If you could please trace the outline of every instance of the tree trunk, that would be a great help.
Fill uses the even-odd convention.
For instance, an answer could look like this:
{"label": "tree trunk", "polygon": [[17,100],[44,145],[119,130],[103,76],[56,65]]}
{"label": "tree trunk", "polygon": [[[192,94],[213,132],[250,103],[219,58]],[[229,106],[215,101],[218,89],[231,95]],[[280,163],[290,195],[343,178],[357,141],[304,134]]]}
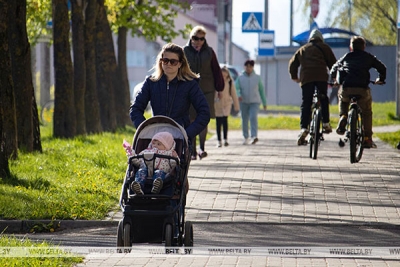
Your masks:
{"label": "tree trunk", "polygon": [[33,119],[33,151],[43,152],[42,151],[41,136],[40,132],[40,128],[39,113],[38,112],[36,99],[34,91],[32,91],[32,112],[33,116],[32,121]]}
{"label": "tree trunk", "polygon": [[69,35],[70,30],[69,23],[67,0],[53,0],[53,29],[54,51],[55,84],[54,124],[54,136],[62,138],[73,138],[76,134],[76,119],[74,107],[73,77],[71,56],[70,52]]}
{"label": "tree trunk", "polygon": [[118,30],[118,38],[117,42],[118,48],[118,57],[117,76],[117,80],[115,88],[115,106],[117,122],[117,127],[124,127],[127,125],[131,125],[129,114],[130,100],[131,99],[130,94],[128,77],[127,68],[126,56],[127,46],[127,27],[120,27]]}
{"label": "tree trunk", "polygon": [[26,22],[26,0],[16,0],[13,5],[12,10],[13,16],[10,17],[10,30],[12,33],[9,40],[12,64],[14,88],[14,92],[16,107],[17,128],[18,140],[18,146],[21,151],[33,152],[33,115],[32,113],[33,109],[28,107],[32,106],[32,97],[34,90],[32,80],[30,46],[27,35]]}
{"label": "tree trunk", "polygon": [[88,0],[88,2],[85,13],[86,14],[85,31],[85,43],[84,47],[85,51],[86,71],[86,79],[85,102],[86,127],[87,133],[98,133],[102,132],[102,129],[100,121],[100,108],[98,100],[96,88],[95,45],[95,33],[97,10],[97,0]]}
{"label": "tree trunk", "polygon": [[98,11],[96,21],[96,36],[95,40],[96,62],[96,71],[97,89],[99,101],[101,107],[100,112],[101,123],[104,131],[109,131],[114,132],[116,129],[116,116],[114,100],[114,88],[116,80],[116,69],[117,67],[111,29],[107,19],[107,15],[103,0],[98,0]]}
{"label": "tree trunk", "polygon": [[76,135],[82,135],[86,134],[85,107],[84,97],[85,93],[86,71],[85,59],[84,40],[84,28],[83,7],[82,0],[71,0],[72,12],[71,11],[72,23],[72,33],[74,64],[74,99],[76,114]]}
{"label": "tree trunk", "polygon": [[17,155],[17,145],[16,122],[15,107],[13,91],[13,86],[11,66],[11,57],[9,49],[8,40],[9,39],[7,27],[8,23],[8,0],[0,0],[0,74],[1,72],[0,79],[0,178],[7,178],[10,174],[8,160],[12,154],[16,159]]}

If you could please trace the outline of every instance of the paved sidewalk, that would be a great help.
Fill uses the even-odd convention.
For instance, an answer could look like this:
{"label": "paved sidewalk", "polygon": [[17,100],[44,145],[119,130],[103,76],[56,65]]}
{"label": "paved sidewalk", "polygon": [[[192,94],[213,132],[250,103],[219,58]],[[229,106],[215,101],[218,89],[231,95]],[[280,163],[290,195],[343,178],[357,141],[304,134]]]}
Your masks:
{"label": "paved sidewalk", "polygon": [[[339,225],[372,225],[392,227],[400,227],[400,152],[375,138],[378,149],[365,150],[361,162],[352,165],[349,160],[349,147],[347,143],[343,149],[338,146],[339,136],[334,133],[326,136],[320,147],[317,160],[309,159],[309,146],[297,146],[296,141],[298,131],[281,130],[259,131],[259,142],[255,145],[242,145],[241,131],[229,131],[229,147],[216,148],[216,136],[206,142],[206,149],[209,156],[201,160],[192,161],[189,172],[190,189],[186,207],[186,219],[195,223],[220,222],[289,224],[338,226]],[[81,266],[230,266],[396,266],[400,266],[399,261],[364,258],[294,258],[237,256],[227,257],[154,257],[132,258],[121,256],[104,259],[87,259]],[[374,131],[396,131],[398,127],[381,128],[375,127]],[[112,216],[112,220],[120,220],[120,212]],[[208,245],[195,243],[195,247]]]}

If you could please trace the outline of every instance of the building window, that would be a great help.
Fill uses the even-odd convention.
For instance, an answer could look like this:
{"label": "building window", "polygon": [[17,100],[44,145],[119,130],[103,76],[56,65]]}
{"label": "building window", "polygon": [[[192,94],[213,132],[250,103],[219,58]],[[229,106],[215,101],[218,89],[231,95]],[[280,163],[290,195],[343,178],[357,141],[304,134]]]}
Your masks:
{"label": "building window", "polygon": [[146,60],[145,53],[141,52],[143,51],[133,50],[128,50],[127,53],[127,67],[146,67]]}

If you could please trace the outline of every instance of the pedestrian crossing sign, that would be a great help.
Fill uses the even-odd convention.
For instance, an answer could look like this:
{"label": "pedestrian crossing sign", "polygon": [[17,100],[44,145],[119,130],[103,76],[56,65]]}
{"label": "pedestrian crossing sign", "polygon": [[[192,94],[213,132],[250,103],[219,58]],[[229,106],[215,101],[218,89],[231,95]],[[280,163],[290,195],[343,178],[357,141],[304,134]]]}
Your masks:
{"label": "pedestrian crossing sign", "polygon": [[263,13],[261,12],[243,12],[242,15],[242,32],[255,32],[257,33],[262,32],[263,28]]}

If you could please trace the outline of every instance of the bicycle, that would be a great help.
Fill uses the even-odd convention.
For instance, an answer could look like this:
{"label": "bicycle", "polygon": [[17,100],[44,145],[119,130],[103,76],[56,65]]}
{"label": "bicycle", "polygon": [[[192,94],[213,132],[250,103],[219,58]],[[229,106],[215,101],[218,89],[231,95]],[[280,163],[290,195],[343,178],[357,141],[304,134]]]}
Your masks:
{"label": "bicycle", "polygon": [[309,128],[309,138],[308,142],[310,146],[310,151],[309,156],[313,159],[317,159],[318,149],[319,146],[321,141],[324,141],[323,133],[322,120],[322,110],[320,100],[320,96],[319,92],[317,88],[315,88],[312,104],[312,111],[311,120]]}
{"label": "bicycle", "polygon": [[[345,138],[342,140],[340,137],[339,144],[340,147],[344,147],[346,142],[349,141],[350,145],[350,163],[356,163],[361,160],[364,148],[363,146],[364,138],[364,126],[363,122],[362,111],[357,102],[361,96],[359,95],[349,95],[350,101],[350,105],[348,113],[347,121],[346,125]],[[370,83],[381,85],[385,83],[380,82],[378,83],[374,81],[370,81]]]}

